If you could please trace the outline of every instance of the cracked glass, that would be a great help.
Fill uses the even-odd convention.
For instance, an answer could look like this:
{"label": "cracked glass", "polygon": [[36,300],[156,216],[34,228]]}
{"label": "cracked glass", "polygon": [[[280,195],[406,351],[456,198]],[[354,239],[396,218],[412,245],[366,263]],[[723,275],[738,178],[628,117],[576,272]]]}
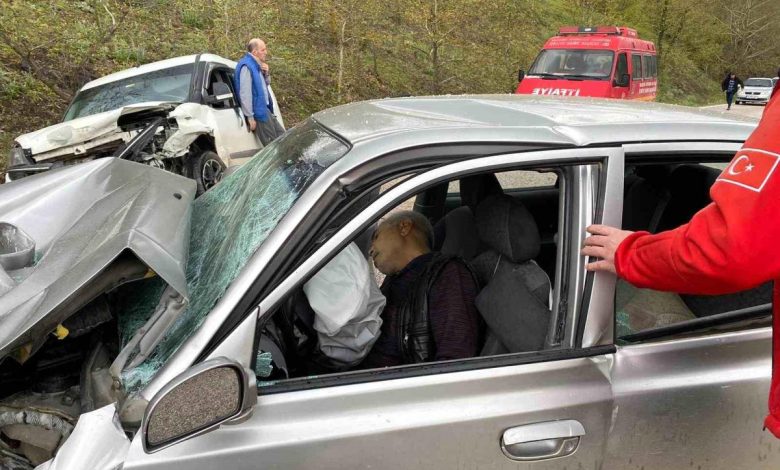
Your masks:
{"label": "cracked glass", "polygon": [[[123,371],[122,378],[127,392],[136,392],[145,386],[162,366],[197,329],[254,253],[310,184],[331,164],[347,152],[348,147],[328,133],[312,119],[287,133],[256,155],[253,159],[195,201],[191,217],[190,244],[186,271],[189,302],[187,306],[170,325],[160,341],[148,352],[134,351],[132,356],[145,355],[141,363],[137,357],[127,363],[138,364]],[[133,313],[136,318],[150,318],[156,302],[149,311]],[[158,291],[149,288],[149,295],[159,295]]]}

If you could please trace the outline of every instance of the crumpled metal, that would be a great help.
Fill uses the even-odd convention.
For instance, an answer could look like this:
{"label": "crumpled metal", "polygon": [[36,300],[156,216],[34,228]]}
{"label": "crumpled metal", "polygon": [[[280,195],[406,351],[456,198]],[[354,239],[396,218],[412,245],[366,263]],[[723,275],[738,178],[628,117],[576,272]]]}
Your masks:
{"label": "crumpled metal", "polygon": [[[122,253],[127,249],[182,295],[187,296],[185,266],[189,235],[190,205],[195,193],[195,181],[141,164],[112,158],[106,158],[29,177],[0,186],[0,220],[17,226],[35,241],[35,266],[8,272],[2,281],[0,300],[0,358],[21,345],[45,336],[66,319],[55,313],[81,288],[94,279]],[[9,276],[15,285],[8,289]]]}
{"label": "crumpled metal", "polygon": [[70,437],[60,448],[54,458],[38,466],[35,470],[113,470],[119,467],[124,461],[130,445],[130,441],[125,434],[116,411],[116,404],[111,404],[96,410],[81,415]]}

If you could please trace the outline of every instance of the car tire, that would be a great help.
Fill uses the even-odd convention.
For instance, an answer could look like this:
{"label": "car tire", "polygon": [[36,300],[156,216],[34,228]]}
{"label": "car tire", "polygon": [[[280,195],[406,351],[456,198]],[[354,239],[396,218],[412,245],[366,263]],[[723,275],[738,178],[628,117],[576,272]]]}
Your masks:
{"label": "car tire", "polygon": [[206,150],[194,154],[194,156],[189,157],[186,163],[186,175],[196,181],[197,187],[196,196],[199,196],[207,191],[220,182],[225,172],[226,168],[220,157],[214,152],[210,150]]}

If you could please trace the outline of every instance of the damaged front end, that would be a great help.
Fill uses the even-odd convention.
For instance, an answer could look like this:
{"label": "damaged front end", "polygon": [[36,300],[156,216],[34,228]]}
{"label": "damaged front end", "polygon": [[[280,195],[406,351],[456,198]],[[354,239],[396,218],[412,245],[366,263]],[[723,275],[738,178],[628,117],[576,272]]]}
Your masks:
{"label": "damaged front end", "polygon": [[[181,175],[185,174],[183,159],[190,151],[195,140],[202,136],[207,136],[213,141],[213,129],[197,119],[199,105],[192,103],[147,103],[128,106],[120,109],[59,124],[18,137],[10,153],[7,177],[10,182],[30,175],[106,157],[115,157],[143,163]],[[145,138],[137,138],[143,134]]]}
{"label": "damaged front end", "polygon": [[[115,408],[128,403],[120,374],[128,352],[153,347],[155,335],[140,335],[141,331],[164,331],[188,300],[185,273],[191,206],[195,192],[194,181],[119,159],[100,159],[76,168],[66,168],[0,188],[0,468],[31,469],[60,452],[72,433],[91,419],[105,422],[106,432],[95,435],[110,438]],[[95,458],[106,458],[112,452],[99,448]],[[131,417],[125,429],[137,425]],[[116,447],[124,440],[114,439]]]}

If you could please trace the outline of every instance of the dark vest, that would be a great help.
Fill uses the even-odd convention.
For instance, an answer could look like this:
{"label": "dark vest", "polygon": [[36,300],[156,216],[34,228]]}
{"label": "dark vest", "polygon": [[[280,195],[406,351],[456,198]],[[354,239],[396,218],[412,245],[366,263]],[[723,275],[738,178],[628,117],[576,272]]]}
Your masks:
{"label": "dark vest", "polygon": [[455,256],[437,253],[420,273],[406,301],[399,309],[400,319],[398,323],[400,330],[397,335],[399,339],[399,349],[406,363],[418,363],[432,361],[436,355],[436,349],[429,317],[428,298],[431,289],[444,268],[451,261],[461,262],[472,275],[475,285],[479,285],[476,277],[466,262]]}

